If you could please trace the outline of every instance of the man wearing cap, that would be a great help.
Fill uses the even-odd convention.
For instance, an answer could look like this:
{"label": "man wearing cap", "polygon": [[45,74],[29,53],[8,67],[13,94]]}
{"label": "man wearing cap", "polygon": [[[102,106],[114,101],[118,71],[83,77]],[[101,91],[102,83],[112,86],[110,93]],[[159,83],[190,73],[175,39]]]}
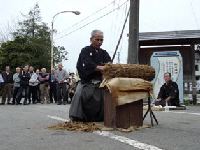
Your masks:
{"label": "man wearing cap", "polygon": [[69,74],[70,76],[69,77],[71,81],[71,84],[73,79],[77,80],[77,77],[76,77],[74,72],[70,72]]}

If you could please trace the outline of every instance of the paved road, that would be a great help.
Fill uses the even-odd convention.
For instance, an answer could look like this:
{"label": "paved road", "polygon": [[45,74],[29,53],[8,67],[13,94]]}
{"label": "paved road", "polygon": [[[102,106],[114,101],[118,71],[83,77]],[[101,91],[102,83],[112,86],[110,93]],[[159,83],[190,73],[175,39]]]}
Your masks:
{"label": "paved road", "polygon": [[[154,112],[160,124],[151,128],[129,133],[124,133],[116,131],[105,132],[99,133],[100,132],[90,133],[80,133],[64,131],[57,131],[45,129],[44,128],[60,122],[65,119],[68,119],[68,112],[70,105],[60,105],[60,106],[53,104],[36,104],[38,105],[18,106],[10,106],[8,105],[0,106],[0,150],[64,150],[62,149],[72,150],[136,150],[140,149],[145,150],[149,149],[156,150],[162,149],[169,150],[200,150],[200,106],[188,106],[186,111],[173,111],[168,113],[162,112]],[[144,123],[147,124],[151,124],[148,116]]]}

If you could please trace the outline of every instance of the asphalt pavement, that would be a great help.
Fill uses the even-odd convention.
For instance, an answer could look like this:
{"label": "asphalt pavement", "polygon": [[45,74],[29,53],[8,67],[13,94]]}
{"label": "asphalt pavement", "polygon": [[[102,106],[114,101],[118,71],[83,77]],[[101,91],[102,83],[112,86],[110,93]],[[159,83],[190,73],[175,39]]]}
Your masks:
{"label": "asphalt pavement", "polygon": [[[125,150],[136,150],[140,149],[145,150],[195,150],[200,150],[200,106],[188,106],[186,110],[173,111],[167,112],[154,112],[159,123],[159,125],[155,125],[154,127],[128,133],[116,131],[86,133],[78,132],[62,131],[45,129],[45,128],[69,119],[68,117],[68,113],[70,105],[43,104],[38,104],[34,105],[19,106],[5,105],[0,106],[0,150],[65,150]],[[144,124],[150,124],[149,114],[144,121]]]}

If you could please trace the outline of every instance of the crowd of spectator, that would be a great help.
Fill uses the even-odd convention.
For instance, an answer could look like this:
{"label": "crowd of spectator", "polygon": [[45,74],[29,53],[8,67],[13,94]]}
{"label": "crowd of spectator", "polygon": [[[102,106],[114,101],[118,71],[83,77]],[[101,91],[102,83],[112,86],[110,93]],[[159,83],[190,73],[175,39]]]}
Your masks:
{"label": "crowd of spectator", "polygon": [[34,67],[32,66],[25,65],[22,70],[18,67],[17,66],[16,71],[14,74],[10,71],[10,67],[6,65],[5,71],[1,71],[0,74],[0,90],[2,95],[2,99],[0,105],[5,105],[7,101],[8,106],[9,105],[17,105],[24,104],[22,105],[35,104],[39,103],[44,104],[45,102],[48,104],[53,103],[57,103],[57,105],[61,105],[61,104],[65,105],[71,102],[74,94],[76,90],[77,80],[76,76],[75,76],[74,72],[72,72],[68,74],[66,70],[63,67],[62,63],[58,63],[58,68],[56,71],[53,67],[50,73],[46,73],[46,68],[42,68],[40,73],[40,69],[34,69]]}

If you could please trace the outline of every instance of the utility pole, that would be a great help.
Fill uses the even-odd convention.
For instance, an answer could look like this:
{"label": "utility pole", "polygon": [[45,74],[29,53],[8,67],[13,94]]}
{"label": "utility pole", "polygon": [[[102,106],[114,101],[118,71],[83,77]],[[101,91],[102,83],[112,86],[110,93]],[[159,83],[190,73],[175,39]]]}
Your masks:
{"label": "utility pole", "polygon": [[196,105],[197,103],[197,94],[196,83],[195,68],[195,49],[194,44],[195,43],[191,44],[191,55],[192,69],[192,94],[193,104]]}
{"label": "utility pole", "polygon": [[127,63],[133,64],[137,64],[138,62],[138,56],[139,34],[139,0],[130,0],[130,8],[129,25],[129,39],[128,54],[128,58]]}
{"label": "utility pole", "polygon": [[53,43],[53,31],[54,33],[53,29],[54,31],[53,26],[53,22],[52,20],[51,27],[51,69],[52,69],[54,65],[53,64],[53,46],[54,48]]}

